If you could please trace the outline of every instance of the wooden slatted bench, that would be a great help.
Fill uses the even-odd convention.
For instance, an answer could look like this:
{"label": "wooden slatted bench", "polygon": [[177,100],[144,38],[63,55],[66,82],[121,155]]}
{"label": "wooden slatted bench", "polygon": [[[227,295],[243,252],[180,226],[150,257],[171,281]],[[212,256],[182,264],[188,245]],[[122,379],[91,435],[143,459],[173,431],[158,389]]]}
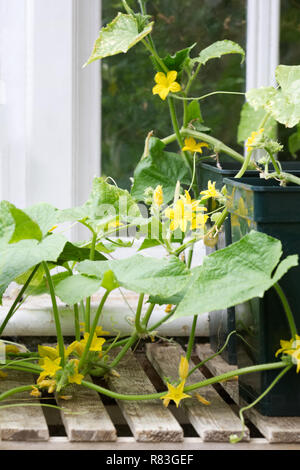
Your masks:
{"label": "wooden slatted bench", "polygon": [[[65,393],[73,397],[66,401],[58,398],[54,395],[39,400],[29,396],[28,392],[19,395],[9,402],[1,402],[0,407],[0,450],[30,449],[35,450],[85,449],[90,450],[217,450],[229,449],[233,450],[300,449],[300,418],[271,418],[263,417],[253,409],[247,416],[247,430],[243,442],[233,445],[228,442],[229,434],[241,432],[241,425],[238,416],[238,385],[236,381],[221,383],[218,387],[208,387],[201,389],[201,395],[212,403],[208,406],[203,405],[193,398],[183,401],[178,410],[173,404],[165,408],[161,400],[151,400],[144,402],[116,401],[107,397],[100,396],[94,391],[75,385],[70,386]],[[88,378],[113,390],[125,393],[150,393],[165,390],[164,379],[176,378],[180,356],[184,352],[178,343],[146,343],[146,353],[129,351],[118,368],[120,378],[110,377],[105,384],[102,379]],[[198,370],[189,377],[189,384],[203,379],[205,373],[220,374],[232,369],[222,358],[218,357],[206,364],[207,369]],[[9,371],[7,379],[0,379],[0,392],[19,385],[32,383],[33,378],[22,372]],[[212,353],[206,343],[195,347],[195,362],[205,358]],[[40,406],[26,406],[26,403],[54,403],[64,409],[60,411]],[[18,403],[18,407],[1,409],[1,404]]]}

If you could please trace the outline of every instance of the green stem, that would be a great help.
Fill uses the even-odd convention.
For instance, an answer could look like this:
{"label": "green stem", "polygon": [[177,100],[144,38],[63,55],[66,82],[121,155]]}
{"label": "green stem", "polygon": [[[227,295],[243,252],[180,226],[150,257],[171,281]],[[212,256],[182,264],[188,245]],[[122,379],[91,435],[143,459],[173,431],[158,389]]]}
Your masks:
{"label": "green stem", "polygon": [[150,319],[152,313],[155,306],[155,304],[153,303],[151,303],[148,308],[142,321],[142,325],[145,331],[147,329],[148,323]]}
{"label": "green stem", "polygon": [[15,310],[23,295],[30,283],[37,271],[40,265],[38,264],[33,270],[31,274],[29,276],[22,288],[17,296],[5,318],[1,325],[0,330],[0,335],[2,334],[8,322],[15,312]]}
{"label": "green stem", "polygon": [[204,99],[213,95],[220,94],[242,95],[245,95],[245,93],[241,92],[222,91],[221,91],[217,91],[206,94],[200,97],[183,97],[178,95],[172,94],[171,93],[172,98],[174,98],[180,100],[188,101],[195,100],[199,101]]}
{"label": "green stem", "polygon": [[60,362],[61,367],[64,367],[65,363],[65,357],[64,342],[61,327],[58,309],[56,299],[53,283],[47,263],[47,262],[43,261],[43,266],[46,276],[50,292],[51,299],[53,308],[53,311],[56,329],[58,345],[59,349],[59,355],[61,358],[61,364]]}
{"label": "green stem", "polygon": [[289,303],[286,297],[284,292],[280,286],[277,281],[277,283],[275,283],[273,287],[274,287],[282,303],[286,316],[289,326],[291,333],[291,338],[295,338],[297,334],[297,328],[295,323],[293,314],[290,307]]}
{"label": "green stem", "polygon": [[[233,377],[266,370],[272,370],[286,367],[286,363],[282,361],[277,363],[264,364],[242,368],[242,369],[231,371],[205,380],[185,387],[183,392],[188,392],[196,390],[218,382],[227,380]],[[157,399],[163,397],[166,393],[166,391],[158,393],[148,394],[140,395],[142,394],[132,394],[128,395],[117,393],[99,386],[93,383],[82,380],[82,385],[87,387],[98,392],[115,399],[125,400],[132,401],[130,400],[139,401],[153,399]],[[1,401],[1,395],[0,398]]]}
{"label": "green stem", "polygon": [[[91,301],[91,297],[87,297],[86,299],[85,318],[85,332],[90,332],[90,321]],[[93,235],[92,238],[91,246],[90,251],[90,255],[89,259],[92,261],[94,260],[95,252],[95,247],[97,239],[97,233],[88,225],[87,225],[90,230],[91,230]]]}
{"label": "green stem", "polygon": [[275,171],[280,178],[281,172],[281,171],[273,155],[270,151],[266,149],[266,150],[270,157],[275,170]]}
{"label": "green stem", "polygon": [[32,384],[32,385],[21,386],[13,388],[7,391],[0,394],[0,401],[2,401],[15,394],[20,393],[31,390],[36,386],[36,384]]}
{"label": "green stem", "polygon": [[191,356],[194,344],[195,334],[198,317],[196,314],[193,318],[193,321],[191,330],[189,338],[187,350],[186,354],[186,358],[189,363]]}
{"label": "green stem", "polygon": [[221,354],[225,349],[226,348],[231,336],[237,332],[234,330],[228,335],[224,344],[221,349],[212,355],[203,360],[199,363],[196,365],[189,371],[188,376],[192,375],[195,370],[202,366],[207,362],[211,360]]}
{"label": "green stem", "polygon": [[141,325],[141,315],[144,298],[144,294],[140,294],[137,309],[135,319],[135,327],[137,332],[139,333],[143,333],[144,331],[143,327]]}
{"label": "green stem", "polygon": [[106,290],[102,298],[96,313],[89,335],[88,339],[86,343],[85,348],[80,359],[78,366],[78,370],[80,370],[84,364],[90,347],[92,343],[95,331],[98,324],[99,319],[102,312],[103,307],[108,296],[110,292]]}
{"label": "green stem", "polygon": [[[215,149],[219,152],[223,152],[230,156],[234,159],[243,164],[245,160],[243,156],[234,150],[229,147],[219,140],[207,134],[187,128],[182,128],[180,132],[182,136],[188,137],[192,137],[196,139],[201,140],[211,145]],[[255,164],[250,164],[248,168],[255,169]]]}
{"label": "green stem", "polygon": [[110,368],[114,368],[120,361],[124,356],[131,346],[138,340],[139,336],[136,332],[134,332],[127,342],[123,348],[115,358],[110,365]]}
{"label": "green stem", "polygon": [[75,337],[76,341],[80,341],[80,328],[79,313],[78,304],[74,304],[74,317],[75,333]]}
{"label": "green stem", "polygon": [[242,424],[242,431],[240,436],[239,437],[235,435],[230,436],[230,442],[232,443],[236,443],[242,440],[245,430],[245,423],[243,413],[253,407],[266,396],[282,377],[291,369],[292,365],[288,365],[284,370],[280,372],[274,380],[264,392],[254,401],[250,404],[244,407],[239,410],[239,414]]}

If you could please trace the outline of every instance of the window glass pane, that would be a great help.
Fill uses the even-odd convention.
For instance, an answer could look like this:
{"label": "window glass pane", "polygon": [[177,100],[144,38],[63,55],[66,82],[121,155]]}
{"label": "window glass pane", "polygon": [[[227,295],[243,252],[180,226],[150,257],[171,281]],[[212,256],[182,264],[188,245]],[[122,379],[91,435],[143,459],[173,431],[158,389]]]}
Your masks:
{"label": "window glass pane", "polygon": [[[299,46],[300,36],[300,4],[299,0],[281,0],[281,11],[280,34],[280,64],[287,65],[300,65],[300,50]],[[283,144],[285,149],[288,149],[289,137],[296,132],[296,128],[290,129],[280,125],[279,128],[278,135],[279,141]],[[293,156],[287,150],[283,153],[279,154],[281,160],[292,160]],[[294,152],[297,160],[300,159],[300,150]]]}
{"label": "window glass pane", "polygon": [[[121,187],[130,187],[129,178],[143,151],[145,137],[151,129],[155,135],[162,138],[172,133],[167,105],[157,96],[152,95],[155,74],[147,52],[140,43],[127,53],[108,58],[102,62],[102,77],[103,81],[102,100],[102,173],[114,177]],[[218,40],[229,39],[245,47],[246,35],[246,0],[153,0],[148,2],[148,13],[153,15],[155,23],[153,37],[159,53],[162,57],[197,43],[191,54],[193,58],[205,47]],[[201,70],[192,90],[192,96],[199,96],[216,90],[245,91],[245,64],[240,65],[241,55],[231,54],[208,62]],[[200,103],[206,126],[211,127],[214,135],[238,150],[243,150],[235,143],[240,110],[244,100],[243,96],[214,95]],[[103,25],[115,18],[117,10],[123,11],[120,1],[103,0]],[[183,104],[176,100],[179,115]],[[138,2],[128,2],[133,8]]]}

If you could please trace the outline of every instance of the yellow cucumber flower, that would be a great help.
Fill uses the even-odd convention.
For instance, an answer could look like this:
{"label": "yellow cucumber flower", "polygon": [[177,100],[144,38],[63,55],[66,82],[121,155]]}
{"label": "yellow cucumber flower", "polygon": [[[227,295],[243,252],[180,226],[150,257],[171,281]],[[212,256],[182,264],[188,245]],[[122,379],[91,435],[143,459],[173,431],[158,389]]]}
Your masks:
{"label": "yellow cucumber flower", "polygon": [[78,365],[79,361],[75,359],[72,359],[70,362],[74,363],[74,373],[68,377],[69,384],[70,383],[75,383],[79,385],[80,385],[84,377],[85,376],[79,373],[78,372]]}
{"label": "yellow cucumber flower", "polygon": [[154,191],[153,197],[153,201],[159,208],[163,203],[163,190],[161,185],[158,185]]}
{"label": "yellow cucumber flower", "polygon": [[53,379],[42,380],[38,379],[37,382],[40,389],[44,388],[48,388],[48,393],[52,393],[55,391],[56,385],[56,381]]}
{"label": "yellow cucumber flower", "polygon": [[17,354],[21,351],[20,350],[16,345],[10,344],[6,344],[5,347],[5,352],[8,354],[9,353]]}
{"label": "yellow cucumber flower", "polygon": [[152,92],[154,95],[159,93],[160,98],[164,101],[169,93],[170,92],[175,93],[180,91],[181,87],[179,83],[177,82],[176,81],[177,75],[177,71],[169,71],[166,76],[166,74],[162,72],[158,72],[155,76],[154,81],[155,79],[156,85],[153,87]]}
{"label": "yellow cucumber flower", "polygon": [[297,366],[296,372],[299,373],[300,369],[300,336],[296,335],[295,339],[291,339],[290,341],[281,340],[280,342],[281,348],[277,351],[275,355],[276,357],[281,353],[291,356],[292,360]]}
{"label": "yellow cucumber flower", "polygon": [[202,147],[209,147],[207,143],[201,142],[196,143],[196,141],[193,137],[189,137],[184,140],[185,145],[182,149],[182,151],[189,151],[193,153],[198,152],[202,154]]}
{"label": "yellow cucumber flower", "polygon": [[[40,365],[44,364],[43,363],[43,358],[47,357],[53,360],[54,360],[60,357],[59,352],[59,348],[58,344],[55,348],[48,346],[44,346],[38,345],[38,352],[41,358]],[[66,357],[68,357],[74,350],[74,343],[72,343],[66,348],[64,348],[65,356]]]}
{"label": "yellow cucumber flower", "polygon": [[41,366],[43,370],[38,379],[38,383],[46,377],[54,377],[57,371],[63,368],[59,365],[61,361],[61,359],[59,356],[57,359],[53,360],[48,357],[43,358],[43,363]]}
{"label": "yellow cucumber flower", "polygon": [[246,145],[246,149],[248,153],[252,148],[255,142],[256,137],[263,133],[264,129],[265,128],[261,128],[257,131],[254,131],[252,132],[250,137],[248,137],[248,138],[245,145]]}
{"label": "yellow cucumber flower", "polygon": [[181,380],[183,381],[176,387],[168,383],[167,382],[168,389],[168,393],[162,397],[160,397],[163,401],[164,406],[168,407],[170,400],[172,400],[176,403],[176,407],[178,407],[181,400],[185,399],[186,398],[191,398],[191,396],[183,392],[185,383],[185,380]]}
{"label": "yellow cucumber flower", "polygon": [[216,182],[214,182],[212,183],[210,179],[208,182],[208,189],[200,192],[201,196],[202,194],[204,195],[201,199],[201,201],[211,198],[215,198],[219,196],[219,192],[215,189]]}
{"label": "yellow cucumber flower", "polygon": [[[95,332],[89,349],[91,351],[95,351],[102,352],[102,345],[107,341],[103,338],[98,338],[96,334]],[[78,341],[74,341],[76,342],[72,343],[74,346],[74,350],[80,355],[82,355],[86,345],[89,337],[89,333],[84,333],[84,340],[83,338],[80,342]]]}
{"label": "yellow cucumber flower", "polygon": [[37,398],[41,397],[41,393],[37,387],[36,386],[32,386],[33,390],[31,391],[30,395]]}
{"label": "yellow cucumber flower", "polygon": [[[104,331],[102,326],[97,326],[95,330],[95,334],[98,336],[105,335],[110,335],[110,332],[106,331]],[[85,331],[85,323],[83,322],[81,323],[80,324],[80,331],[83,332]]]}
{"label": "yellow cucumber flower", "polygon": [[179,376],[181,380],[185,380],[187,378],[189,369],[189,364],[187,358],[183,356],[181,356],[179,367]]}
{"label": "yellow cucumber flower", "polygon": [[208,217],[202,214],[198,214],[198,212],[202,212],[208,210],[203,206],[199,206],[200,202],[196,200],[192,200],[188,192],[189,191],[185,191],[185,196],[180,196],[180,198],[176,203],[174,207],[166,209],[165,216],[171,220],[170,226],[170,230],[173,231],[179,227],[182,232],[186,232],[188,224],[189,222],[192,230],[193,230],[201,224],[205,223]]}

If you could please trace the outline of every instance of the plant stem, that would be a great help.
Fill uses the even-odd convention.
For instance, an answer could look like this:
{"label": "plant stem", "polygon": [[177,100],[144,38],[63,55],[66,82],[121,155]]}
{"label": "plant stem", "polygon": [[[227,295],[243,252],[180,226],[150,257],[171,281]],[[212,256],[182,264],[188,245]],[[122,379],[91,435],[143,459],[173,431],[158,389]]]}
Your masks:
{"label": "plant stem", "polygon": [[288,301],[286,297],[284,292],[280,286],[278,282],[276,283],[275,283],[273,287],[274,287],[282,303],[286,316],[289,326],[291,333],[291,338],[295,338],[297,334],[297,328],[295,323],[294,316],[292,312]]}
{"label": "plant stem", "polygon": [[214,91],[216,92],[212,92],[199,97],[183,97],[178,95],[172,94],[172,98],[178,99],[179,100],[190,101],[195,100],[199,101],[204,99],[213,95],[220,94],[242,95],[245,95],[245,93],[241,92],[222,91],[221,91]]}
{"label": "plant stem", "polygon": [[15,312],[15,310],[23,295],[30,283],[37,271],[40,265],[39,263],[33,270],[26,281],[16,298],[9,310],[4,320],[1,325],[0,330],[0,335],[2,334],[8,322]]}
{"label": "plant stem", "polygon": [[192,326],[189,338],[187,350],[186,354],[186,358],[189,363],[191,357],[192,351],[194,345],[194,341],[196,328],[198,317],[199,316],[195,315],[194,314]]}
{"label": "plant stem", "polygon": [[79,313],[78,304],[74,304],[74,315],[75,333],[75,339],[78,341],[80,341],[80,328]]}
{"label": "plant stem", "polygon": [[138,332],[134,332],[127,342],[123,348],[115,358],[110,365],[110,368],[114,368],[120,361],[124,356],[130,347],[138,340],[139,336],[137,333]]}
{"label": "plant stem", "polygon": [[143,328],[141,325],[141,314],[144,298],[144,294],[140,294],[137,309],[135,319],[135,327],[137,332],[139,333],[143,333]]}
{"label": "plant stem", "polygon": [[[86,299],[85,318],[85,332],[90,332],[90,319],[91,301],[91,297],[87,297]],[[89,259],[93,261],[94,260],[95,252],[95,247],[97,239],[97,234],[89,225],[88,227],[92,232],[93,235],[92,238],[91,246],[90,251],[90,255]]]}
{"label": "plant stem", "polygon": [[147,329],[148,323],[150,319],[152,313],[155,306],[155,304],[153,303],[151,303],[148,308],[142,321],[142,325],[145,331]]}
{"label": "plant stem", "polygon": [[80,359],[78,366],[78,371],[83,366],[93,340],[94,335],[103,307],[108,296],[110,292],[106,290],[102,298],[98,308],[90,331],[88,339],[86,343],[85,348]]}
{"label": "plant stem", "polygon": [[[264,364],[253,366],[243,368],[238,370],[234,370],[205,380],[185,387],[183,392],[187,392],[196,390],[218,382],[227,380],[233,377],[266,370],[271,370],[278,369],[286,367],[286,363],[282,361],[277,363]],[[110,397],[115,399],[126,400],[133,400],[137,401],[153,399],[157,399],[163,397],[167,393],[166,391],[158,393],[148,394],[143,395],[137,394],[139,395],[132,394],[128,395],[117,393],[99,386],[93,383],[83,380],[82,385]],[[0,399],[1,401],[1,394]]]}
{"label": "plant stem", "polygon": [[50,292],[51,299],[53,308],[53,311],[56,329],[58,345],[59,349],[59,355],[61,358],[61,364],[60,362],[61,367],[64,367],[65,363],[65,357],[64,342],[61,327],[59,315],[54,288],[47,262],[43,261],[43,266],[46,276]]}
{"label": "plant stem", "polygon": [[[182,136],[192,137],[196,139],[201,140],[209,144],[214,148],[215,148],[217,152],[223,152],[230,156],[234,159],[243,164],[245,160],[243,156],[234,150],[229,147],[219,140],[207,134],[187,128],[182,128],[180,132]],[[255,166],[251,164],[249,168],[255,169]]]}

